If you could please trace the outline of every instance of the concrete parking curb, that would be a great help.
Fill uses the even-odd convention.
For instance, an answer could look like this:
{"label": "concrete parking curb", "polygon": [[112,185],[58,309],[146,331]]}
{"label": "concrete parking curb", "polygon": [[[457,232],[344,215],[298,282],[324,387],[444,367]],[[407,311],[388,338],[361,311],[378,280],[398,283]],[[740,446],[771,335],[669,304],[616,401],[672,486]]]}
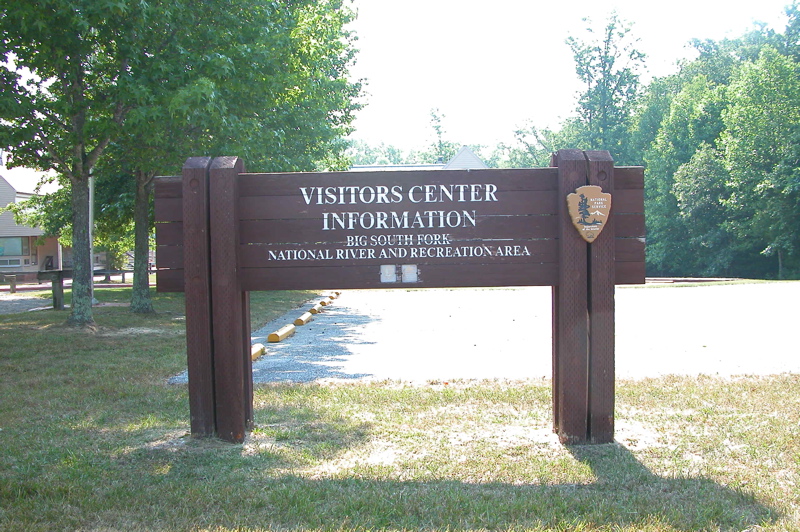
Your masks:
{"label": "concrete parking curb", "polygon": [[266,349],[264,345],[259,343],[251,345],[251,360],[254,361],[266,353]]}
{"label": "concrete parking curb", "polygon": [[287,324],[276,331],[268,335],[268,341],[272,343],[279,342],[287,338],[292,335],[296,332],[296,327],[292,324]]}
{"label": "concrete parking curb", "polygon": [[332,304],[334,299],[336,299],[341,295],[341,291],[335,291],[330,294],[311,307],[309,311],[305,312],[295,319],[293,323],[285,325],[276,331],[269,334],[267,338],[269,343],[277,343],[295,334],[297,326],[302,326],[307,324],[313,320],[313,315],[320,313],[325,309],[322,308]]}

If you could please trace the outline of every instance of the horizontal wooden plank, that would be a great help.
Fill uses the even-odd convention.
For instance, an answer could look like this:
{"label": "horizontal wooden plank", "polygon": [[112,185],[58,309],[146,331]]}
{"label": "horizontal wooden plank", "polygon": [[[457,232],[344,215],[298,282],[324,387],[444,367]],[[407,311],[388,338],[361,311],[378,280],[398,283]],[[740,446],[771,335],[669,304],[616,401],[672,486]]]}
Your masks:
{"label": "horizontal wooden plank", "polygon": [[615,284],[645,284],[645,262],[615,262]]}
{"label": "horizontal wooden plank", "polygon": [[182,221],[183,217],[183,209],[182,198],[159,198],[155,203],[154,208],[155,222],[165,222]]}
{"label": "horizontal wooden plank", "polygon": [[646,235],[645,224],[645,214],[615,214],[613,218],[614,220],[614,225],[615,237],[620,238],[642,238]]}
{"label": "horizontal wooden plank", "polygon": [[[325,186],[338,186],[377,185],[393,179],[388,175],[393,174],[401,179],[403,183],[416,184],[423,184],[479,182],[475,179],[494,179],[508,183],[520,190],[557,190],[557,168],[537,168],[535,169],[497,169],[458,171],[380,172],[344,172],[261,174],[242,174],[239,181],[240,195],[244,196],[273,195],[291,195],[296,188],[302,186],[320,186],[321,179],[325,179]],[[644,188],[644,167],[615,167],[615,190]],[[182,178],[178,176],[159,176],[154,181],[154,197],[159,198],[182,198]],[[282,181],[285,192],[271,191],[275,183]],[[467,174],[470,179],[464,179],[463,174]]]}
{"label": "horizontal wooden plank", "polygon": [[156,286],[157,292],[162,292],[166,293],[175,292],[184,292],[184,269],[170,269],[162,270],[156,270]]}
{"label": "horizontal wooden plank", "polygon": [[183,246],[156,246],[156,255],[155,259],[157,268],[167,268],[172,269],[179,268],[183,268]]}
{"label": "horizontal wooden plank", "polygon": [[422,288],[475,287],[488,286],[550,286],[557,281],[557,265],[553,263],[542,264],[512,264],[484,265],[462,265],[456,268],[451,265],[423,265],[418,268],[418,282],[412,283],[393,282],[393,283],[381,282],[381,270],[379,266],[357,266],[346,268],[316,267],[265,269],[246,268],[242,270],[242,289],[248,291],[302,289],[317,289]]}
{"label": "horizontal wooden plank", "polygon": [[361,187],[393,186],[400,185],[406,195],[411,187],[425,185],[458,185],[480,183],[493,183],[504,190],[557,190],[557,168],[536,168],[532,169],[446,170],[353,172],[240,174],[239,183],[240,196],[292,196],[298,194],[300,187]]}
{"label": "horizontal wooden plank", "polygon": [[[241,245],[240,250],[240,263],[242,267],[294,267],[307,265],[310,259],[302,260],[293,260],[269,261],[269,251],[277,252],[286,251],[286,247],[263,245]],[[534,262],[557,262],[557,240],[535,240],[521,243],[526,246],[532,256],[511,257],[498,257],[499,261]],[[615,261],[620,262],[645,262],[645,241],[635,238],[618,238],[615,242]],[[180,269],[183,265],[183,248],[179,246],[157,246],[156,251],[156,265],[160,268]],[[466,263],[479,261],[480,257],[464,257],[462,261]],[[333,246],[320,246],[313,248],[315,252],[326,249],[337,249]],[[507,243],[488,242],[486,244],[495,248],[499,245],[515,245]],[[386,262],[376,258],[372,263]],[[383,247],[377,247],[376,255],[378,255]],[[358,260],[351,260],[350,263],[358,263]],[[301,249],[298,245],[290,249]],[[335,263],[341,264],[340,260]]]}
{"label": "horizontal wooden plank", "polygon": [[644,189],[623,189],[621,190],[616,190],[612,197],[612,209],[615,214],[644,213]]}
{"label": "horizontal wooden plank", "polygon": [[557,236],[558,216],[482,216],[476,216],[476,227],[439,228],[437,221],[434,228],[392,229],[322,230],[323,221],[314,219],[298,220],[245,220],[240,223],[240,242],[244,244],[261,243],[347,243],[347,237],[395,234],[400,235],[415,235],[423,233],[449,234],[453,240],[524,238],[553,238]]}
{"label": "horizontal wooden plank", "polygon": [[[267,176],[268,181],[297,176],[318,176],[311,186],[318,186],[320,178],[329,174],[244,174],[239,178],[242,184],[250,183],[249,192],[240,193],[241,219],[269,219],[291,217],[304,217],[316,212],[342,206],[326,205],[314,207],[306,204],[299,191],[301,184],[295,182],[280,185],[295,197],[294,201],[283,201],[278,198],[264,197],[266,185],[260,177]],[[498,214],[510,214],[530,212],[552,213],[557,208],[558,200],[551,177],[540,177],[533,190],[520,196],[506,190],[498,190],[498,201],[488,210]],[[615,169],[616,179],[613,204],[616,213],[642,213],[644,204],[643,189],[644,184],[642,167],[620,167]],[[156,179],[156,221],[180,221],[183,215],[179,200],[182,196],[181,177],[163,177]],[[378,204],[364,204],[358,202],[337,210],[344,211],[363,212],[369,210],[377,210]],[[385,172],[346,174],[360,176],[380,174],[385,176]],[[407,200],[402,204],[388,204],[394,207],[410,205]],[[464,205],[470,202],[454,202],[449,205]],[[427,171],[418,173],[424,176],[431,174]],[[368,182],[368,186],[374,186],[375,182]],[[243,187],[247,192],[248,186]]]}
{"label": "horizontal wooden plank", "polygon": [[179,246],[183,244],[183,222],[174,222],[172,223],[156,223],[155,226],[156,246]]}
{"label": "horizontal wooden plank", "polygon": [[614,184],[615,192],[624,189],[644,189],[644,168],[639,166],[634,167],[614,167]]}
{"label": "horizontal wooden plank", "polygon": [[645,258],[645,244],[644,239],[630,238],[617,238],[615,241],[615,262],[644,262]]}
{"label": "horizontal wooden plank", "polygon": [[[458,267],[465,270],[458,274],[449,266],[426,265],[420,274],[424,282],[415,284],[397,283],[380,283],[379,270],[376,266],[363,266],[347,268],[272,268],[244,269],[242,274],[243,290],[249,291],[295,289],[368,288],[452,287],[485,286],[554,286],[558,284],[557,263],[544,263],[536,265],[502,265],[505,269],[495,268],[488,273],[483,273],[484,265],[470,265]],[[616,284],[643,284],[645,280],[645,262],[616,262],[615,267]],[[157,292],[184,292],[183,269],[156,270]]]}
{"label": "horizontal wooden plank", "polygon": [[[392,203],[360,202],[340,204],[325,204],[307,203],[305,198],[299,193],[292,196],[239,196],[239,218],[243,220],[294,219],[321,218],[324,213],[363,212],[398,212],[450,211],[473,210],[484,215],[523,215],[532,214],[537,215],[558,214],[557,191],[517,191],[500,189],[491,193],[491,198],[498,201],[485,202],[451,201],[447,197],[444,201],[430,203],[426,202],[412,203],[406,199]],[[392,200],[401,199],[387,197],[381,199]],[[374,200],[373,194],[365,199]]]}
{"label": "horizontal wooden plank", "polygon": [[157,201],[163,198],[182,198],[182,176],[165,176],[163,177],[156,177],[154,180],[154,196]]}

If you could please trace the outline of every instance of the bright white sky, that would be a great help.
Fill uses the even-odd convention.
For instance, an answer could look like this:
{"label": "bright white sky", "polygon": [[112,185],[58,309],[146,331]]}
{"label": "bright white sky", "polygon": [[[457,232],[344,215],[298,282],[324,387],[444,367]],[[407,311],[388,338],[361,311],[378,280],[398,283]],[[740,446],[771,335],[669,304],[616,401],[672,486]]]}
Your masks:
{"label": "bright white sky", "polygon": [[554,127],[573,112],[579,87],[566,38],[571,35],[586,39],[584,16],[590,18],[599,32],[613,9],[632,26],[632,34],[639,39],[638,49],[648,55],[646,78],[676,72],[675,62],[692,54],[686,45],[692,38],[736,38],[752,27],[754,22],[764,22],[782,33],[786,20],[783,8],[792,0],[673,0],[667,3],[642,0],[591,1],[587,0],[353,0],[359,17],[351,26],[357,33],[358,60],[352,70],[353,78],[367,78],[367,107],[357,114],[355,138],[376,144],[382,142],[406,149],[423,147],[431,141],[430,110],[437,107],[444,115],[446,139],[465,144],[495,145],[500,140],[512,141],[514,130],[529,121],[540,127]]}

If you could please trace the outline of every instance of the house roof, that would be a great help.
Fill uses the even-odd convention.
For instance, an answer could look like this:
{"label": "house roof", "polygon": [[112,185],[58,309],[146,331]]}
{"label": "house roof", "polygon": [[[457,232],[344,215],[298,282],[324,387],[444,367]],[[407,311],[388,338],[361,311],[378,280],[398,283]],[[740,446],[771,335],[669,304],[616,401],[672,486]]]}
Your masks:
{"label": "house roof", "polygon": [[427,170],[435,170],[444,169],[445,164],[409,164],[387,165],[379,165],[356,165],[352,166],[350,171],[356,172],[377,171],[404,171]]}
{"label": "house roof", "polygon": [[484,169],[489,167],[467,146],[462,146],[458,153],[445,164],[412,164],[390,165],[355,165],[351,167],[350,171],[356,172],[375,171],[403,171],[426,170],[449,170],[472,169]]}
{"label": "house roof", "polygon": [[445,170],[478,169],[485,169],[489,167],[467,146],[462,146],[460,150],[444,167]]}

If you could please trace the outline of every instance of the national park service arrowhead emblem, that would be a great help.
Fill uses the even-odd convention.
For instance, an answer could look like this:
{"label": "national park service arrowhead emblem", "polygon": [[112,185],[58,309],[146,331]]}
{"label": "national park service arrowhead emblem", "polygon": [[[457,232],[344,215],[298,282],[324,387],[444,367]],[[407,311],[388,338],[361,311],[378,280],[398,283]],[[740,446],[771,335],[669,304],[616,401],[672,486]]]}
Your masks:
{"label": "national park service arrowhead emblem", "polygon": [[602,192],[601,186],[588,185],[580,187],[567,196],[568,211],[573,224],[581,236],[586,242],[591,243],[597,238],[607,223],[611,207],[611,194]]}

